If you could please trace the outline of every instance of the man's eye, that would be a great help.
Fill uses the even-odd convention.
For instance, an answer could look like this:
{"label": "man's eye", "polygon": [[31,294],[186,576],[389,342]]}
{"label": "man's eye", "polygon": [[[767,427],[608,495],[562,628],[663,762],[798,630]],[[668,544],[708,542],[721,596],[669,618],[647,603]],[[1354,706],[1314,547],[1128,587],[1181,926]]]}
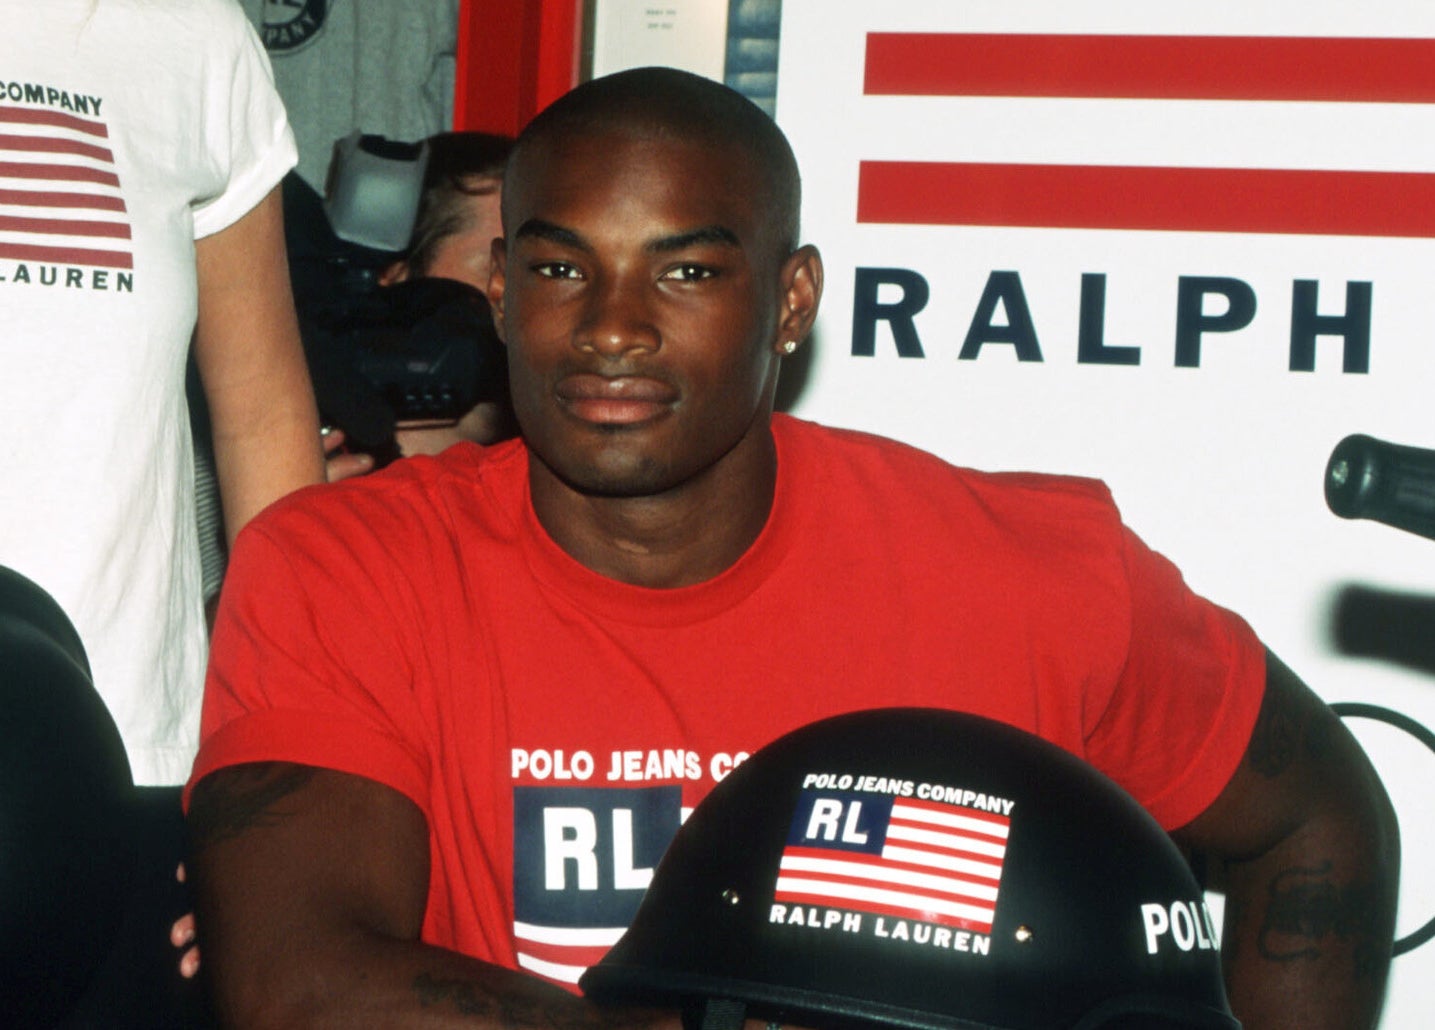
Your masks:
{"label": "man's eye", "polygon": [[667,280],[688,282],[709,279],[716,275],[715,270],[707,266],[696,264],[682,264],[670,269],[663,274],[662,278]]}
{"label": "man's eye", "polygon": [[579,270],[574,266],[565,262],[552,261],[537,263],[531,267],[540,276],[555,279],[575,279],[582,278]]}

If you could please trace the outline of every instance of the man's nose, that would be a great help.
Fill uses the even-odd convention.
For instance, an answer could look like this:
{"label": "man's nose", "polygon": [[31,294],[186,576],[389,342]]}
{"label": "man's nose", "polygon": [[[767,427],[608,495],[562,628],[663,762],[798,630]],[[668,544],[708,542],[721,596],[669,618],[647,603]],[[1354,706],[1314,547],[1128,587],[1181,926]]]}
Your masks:
{"label": "man's nose", "polygon": [[653,317],[652,302],[647,290],[648,284],[638,276],[604,276],[595,281],[574,337],[574,346],[580,350],[608,356],[620,356],[633,351],[656,351],[661,343],[661,336]]}

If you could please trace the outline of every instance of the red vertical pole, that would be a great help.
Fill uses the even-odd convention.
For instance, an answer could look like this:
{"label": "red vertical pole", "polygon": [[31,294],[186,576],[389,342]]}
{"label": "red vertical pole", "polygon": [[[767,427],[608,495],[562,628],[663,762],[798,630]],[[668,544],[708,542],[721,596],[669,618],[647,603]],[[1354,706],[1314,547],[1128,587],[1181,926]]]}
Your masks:
{"label": "red vertical pole", "polygon": [[462,0],[458,30],[455,108],[455,129],[515,134],[539,110],[574,85],[578,76],[583,0]]}
{"label": "red vertical pole", "polygon": [[553,0],[539,5],[542,12],[540,28],[538,61],[535,85],[534,105],[529,117],[543,109],[578,83],[580,70],[583,0]]}

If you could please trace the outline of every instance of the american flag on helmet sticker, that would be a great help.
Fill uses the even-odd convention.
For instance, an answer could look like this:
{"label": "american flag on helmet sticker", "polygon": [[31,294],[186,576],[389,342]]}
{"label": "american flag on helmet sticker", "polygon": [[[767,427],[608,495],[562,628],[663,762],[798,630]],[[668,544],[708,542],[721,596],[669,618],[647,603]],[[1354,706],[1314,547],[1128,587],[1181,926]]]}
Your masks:
{"label": "american flag on helmet sticker", "polygon": [[927,922],[982,933],[991,933],[1010,824],[1009,818],[958,806],[909,798],[804,790],[780,861],[774,901],[795,904],[818,905]]}
{"label": "american flag on helmet sticker", "polygon": [[[866,34],[863,93],[868,97],[1027,98],[1042,100],[1194,101],[1224,104],[1363,105],[1435,103],[1435,40],[1408,38],[935,33],[873,33]],[[1435,176],[1424,171],[1084,163],[863,160],[859,175],[858,222],[866,223],[1422,237],[1435,237]]]}
{"label": "american flag on helmet sticker", "polygon": [[105,123],[46,108],[0,104],[0,258],[127,270],[132,268],[131,231]]}

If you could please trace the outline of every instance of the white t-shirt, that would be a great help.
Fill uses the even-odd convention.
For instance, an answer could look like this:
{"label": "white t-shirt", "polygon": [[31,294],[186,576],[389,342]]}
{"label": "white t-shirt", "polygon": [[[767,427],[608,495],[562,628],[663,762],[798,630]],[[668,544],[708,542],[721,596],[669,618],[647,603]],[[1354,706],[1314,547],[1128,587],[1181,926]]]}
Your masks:
{"label": "white t-shirt", "polygon": [[185,360],[197,313],[194,241],[230,226],[261,200],[296,161],[293,139],[258,39],[232,0],[0,0],[0,329],[0,561],[51,592],[75,622],[88,653],[95,682],[121,729],[137,784],[182,783],[195,750],[206,649],[194,513],[192,453],[184,393]]}

